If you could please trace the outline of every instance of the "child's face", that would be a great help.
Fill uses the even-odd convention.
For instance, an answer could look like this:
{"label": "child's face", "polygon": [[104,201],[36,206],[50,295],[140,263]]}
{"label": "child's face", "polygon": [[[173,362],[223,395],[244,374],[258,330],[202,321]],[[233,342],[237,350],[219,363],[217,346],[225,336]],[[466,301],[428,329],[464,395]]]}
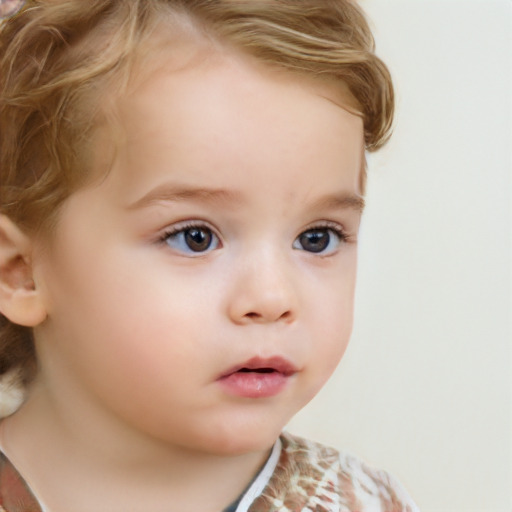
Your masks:
{"label": "child's face", "polygon": [[44,388],[62,396],[65,407],[88,411],[88,421],[125,427],[168,443],[210,452],[237,453],[268,448],[291,417],[320,390],[343,354],[351,332],[356,265],[356,239],[361,212],[359,181],[363,154],[363,121],[340,107],[335,89],[257,66],[246,58],[227,56],[177,69],[176,54],[120,104],[120,121],[126,137],[118,149],[113,169],[106,178],[73,194],[64,205],[50,251],[41,251],[35,262],[35,279],[47,305],[48,319],[35,330]]}

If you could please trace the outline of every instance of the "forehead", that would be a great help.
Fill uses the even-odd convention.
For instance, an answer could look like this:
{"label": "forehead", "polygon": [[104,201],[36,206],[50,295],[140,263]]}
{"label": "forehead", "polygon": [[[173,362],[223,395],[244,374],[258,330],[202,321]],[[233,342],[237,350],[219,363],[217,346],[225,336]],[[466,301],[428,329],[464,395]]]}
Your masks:
{"label": "forehead", "polygon": [[274,178],[284,167],[295,166],[298,176],[311,176],[319,164],[357,169],[356,181],[363,166],[363,120],[350,112],[351,98],[343,86],[318,80],[271,67],[237,51],[200,43],[195,39],[183,39],[175,42],[170,49],[160,48],[155,59],[141,65],[128,92],[116,99],[116,139],[117,151],[115,167],[122,170],[124,188],[132,187],[138,191],[140,183],[148,180],[148,173],[160,173],[163,180],[166,168],[179,179],[193,173],[196,178],[212,181],[227,167],[238,170],[231,177],[235,187],[237,178],[260,180]]}

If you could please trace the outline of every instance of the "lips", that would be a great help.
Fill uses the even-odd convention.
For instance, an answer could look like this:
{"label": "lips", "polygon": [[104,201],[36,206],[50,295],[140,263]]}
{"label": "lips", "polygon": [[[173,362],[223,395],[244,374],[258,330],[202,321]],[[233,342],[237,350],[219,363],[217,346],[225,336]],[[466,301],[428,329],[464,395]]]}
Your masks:
{"label": "lips", "polygon": [[245,362],[230,369],[217,380],[225,391],[232,395],[248,398],[262,398],[274,396],[283,391],[289,381],[298,370],[292,363],[281,357],[262,358],[256,357]]}
{"label": "lips", "polygon": [[265,358],[255,357],[243,363],[232,368],[223,374],[222,378],[238,372],[243,372],[268,373],[275,372],[280,373],[286,376],[290,376],[298,371],[296,367],[290,362],[284,358],[278,356],[278,357]]}

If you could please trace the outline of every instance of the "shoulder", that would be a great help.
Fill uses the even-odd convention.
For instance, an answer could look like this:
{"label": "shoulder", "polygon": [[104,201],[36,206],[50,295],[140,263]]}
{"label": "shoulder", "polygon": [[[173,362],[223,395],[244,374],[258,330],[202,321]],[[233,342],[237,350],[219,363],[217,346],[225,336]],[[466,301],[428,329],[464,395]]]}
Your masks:
{"label": "shoulder", "polygon": [[419,512],[418,508],[402,485],[388,473],[385,471],[372,468],[359,459],[351,455],[340,453],[340,472],[342,476],[342,483],[346,489],[351,489],[356,502],[364,503],[368,510],[391,512],[399,511],[408,512]]}
{"label": "shoulder", "polygon": [[[420,512],[417,507],[402,486],[386,472],[373,469],[357,458],[321,444],[285,433],[281,436],[282,452],[276,472],[276,488],[272,490],[272,484],[268,489],[270,494],[275,494],[273,502],[277,506],[269,509],[283,511],[312,510],[323,512]],[[286,507],[286,503],[294,505]]]}

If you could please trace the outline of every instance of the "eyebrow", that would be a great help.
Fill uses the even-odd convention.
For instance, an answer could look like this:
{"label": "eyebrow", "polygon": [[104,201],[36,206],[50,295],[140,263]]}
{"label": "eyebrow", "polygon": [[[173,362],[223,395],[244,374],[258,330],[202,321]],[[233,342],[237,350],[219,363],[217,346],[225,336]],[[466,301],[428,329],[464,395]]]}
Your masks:
{"label": "eyebrow", "polygon": [[168,202],[191,201],[213,203],[237,203],[241,202],[241,198],[233,192],[222,189],[199,188],[188,186],[179,186],[167,183],[156,187],[126,208],[130,210],[140,209],[146,207],[162,202]]}
{"label": "eyebrow", "polygon": [[317,209],[350,209],[362,212],[365,206],[365,202],[364,198],[358,195],[346,193],[348,194],[331,195],[321,198],[313,204],[313,207]]}
{"label": "eyebrow", "polygon": [[[198,188],[191,186],[178,186],[166,183],[156,187],[127,207],[128,210],[132,210],[139,209],[163,202],[170,202],[189,201],[204,202],[216,204],[225,203],[237,204],[242,202],[242,197],[237,193],[223,189],[207,188]],[[362,212],[364,208],[365,204],[364,198],[354,194],[329,195],[321,198],[312,205],[313,209],[350,209]]]}

